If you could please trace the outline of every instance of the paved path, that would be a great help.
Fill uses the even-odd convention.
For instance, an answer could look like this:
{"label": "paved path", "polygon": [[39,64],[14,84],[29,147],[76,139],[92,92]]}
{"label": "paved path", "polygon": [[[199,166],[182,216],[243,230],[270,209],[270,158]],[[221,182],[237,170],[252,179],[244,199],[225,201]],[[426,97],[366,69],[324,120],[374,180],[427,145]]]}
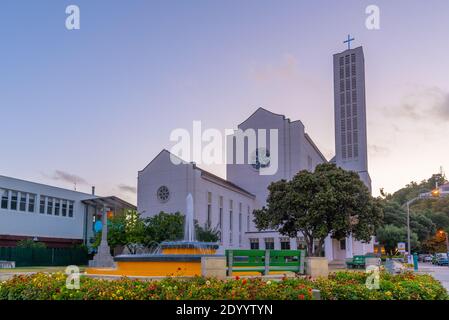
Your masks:
{"label": "paved path", "polygon": [[419,271],[425,272],[431,275],[436,279],[439,280],[448,291],[449,293],[449,267],[447,266],[435,266],[429,263],[420,263],[419,266]]}

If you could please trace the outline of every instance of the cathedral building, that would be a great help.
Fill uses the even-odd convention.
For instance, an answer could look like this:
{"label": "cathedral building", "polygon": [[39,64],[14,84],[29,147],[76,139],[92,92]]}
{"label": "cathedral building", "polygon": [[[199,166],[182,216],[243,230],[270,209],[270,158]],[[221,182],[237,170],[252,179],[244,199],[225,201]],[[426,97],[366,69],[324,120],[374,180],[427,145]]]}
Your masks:
{"label": "cathedral building", "polygon": [[[280,249],[295,249],[305,242],[300,234],[295,238],[284,237],[275,231],[259,231],[254,227],[252,211],[265,205],[268,193],[267,187],[271,182],[283,179],[290,179],[301,170],[313,171],[317,165],[328,161],[307,133],[304,124],[299,120],[292,121],[283,115],[277,114],[263,108],[259,108],[243,122],[238,125],[234,133],[227,137],[227,153],[232,157],[227,157],[226,172],[226,180],[202,169],[194,163],[180,159],[176,164],[171,160],[176,156],[165,150],[161,151],[138,175],[137,206],[143,216],[155,215],[162,211],[171,213],[178,212],[184,213],[186,209],[186,196],[192,194],[194,201],[195,218],[201,226],[208,225],[220,231],[222,248]],[[349,49],[334,55],[335,135],[336,156],[330,161],[347,170],[356,171],[371,191],[371,183],[367,167],[367,146],[366,115],[363,49],[359,48]],[[328,238],[325,244],[325,253],[329,260],[342,260],[356,254],[363,254],[373,251],[373,244],[355,241],[351,236],[346,239],[340,240]],[[248,143],[243,143],[245,159],[244,164],[236,161],[236,141],[239,132],[258,131],[262,129],[266,134],[264,148],[260,147],[260,141],[256,141],[257,148],[253,151]],[[263,170],[275,165],[277,170],[269,174],[263,174]],[[272,132],[276,133],[275,139],[271,136]]]}

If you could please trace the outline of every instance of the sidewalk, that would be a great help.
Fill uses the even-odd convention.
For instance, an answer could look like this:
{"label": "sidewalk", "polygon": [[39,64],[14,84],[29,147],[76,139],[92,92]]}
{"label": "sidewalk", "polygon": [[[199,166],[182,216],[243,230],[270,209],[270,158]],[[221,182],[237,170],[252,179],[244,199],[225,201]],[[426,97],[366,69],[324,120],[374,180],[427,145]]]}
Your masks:
{"label": "sidewalk", "polygon": [[449,293],[449,267],[447,266],[435,266],[431,264],[425,263],[426,264],[422,263],[420,264],[419,265],[419,271],[421,271],[427,273],[431,275],[436,279],[439,280]]}

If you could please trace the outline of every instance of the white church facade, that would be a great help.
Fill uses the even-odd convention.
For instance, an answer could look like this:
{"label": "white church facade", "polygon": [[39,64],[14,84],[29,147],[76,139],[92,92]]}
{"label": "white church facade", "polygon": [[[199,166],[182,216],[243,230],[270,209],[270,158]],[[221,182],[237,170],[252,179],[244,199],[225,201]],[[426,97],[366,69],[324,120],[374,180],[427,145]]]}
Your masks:
{"label": "white church facade", "polygon": [[[173,154],[166,150],[161,151],[138,175],[137,202],[138,211],[144,216],[151,216],[163,211],[171,213],[178,212],[184,213],[186,209],[186,196],[192,194],[194,201],[195,218],[202,227],[207,224],[221,231],[221,247],[228,248],[276,249],[296,249],[305,243],[300,233],[296,238],[287,238],[274,231],[258,231],[254,225],[252,211],[265,205],[268,193],[267,187],[271,182],[283,179],[290,179],[301,170],[313,171],[317,165],[328,161],[306,132],[304,124],[300,120],[292,121],[284,116],[259,107],[252,115],[239,125],[237,129],[243,131],[250,129],[264,129],[268,132],[273,129],[277,132],[276,146],[271,146],[272,140],[267,135],[264,149],[256,149],[255,157],[267,156],[269,165],[275,151],[277,158],[275,174],[261,175],[261,162],[250,163],[246,157],[244,164],[236,164],[235,157],[226,163],[226,180],[200,168],[193,162],[183,161],[179,164],[174,164],[172,160]],[[364,81],[364,63],[362,47],[334,54],[335,130],[336,155],[331,161],[345,169],[358,172],[362,180],[371,191],[371,183],[367,168],[366,112]],[[325,255],[330,260],[342,260],[356,254],[364,254],[373,251],[373,243],[361,243],[350,237],[342,240],[327,239],[325,245]],[[237,138],[235,133],[227,137],[227,142]],[[248,144],[244,144],[244,154],[249,156]],[[236,157],[236,150],[226,150],[230,152]],[[228,143],[234,149],[236,143]]]}

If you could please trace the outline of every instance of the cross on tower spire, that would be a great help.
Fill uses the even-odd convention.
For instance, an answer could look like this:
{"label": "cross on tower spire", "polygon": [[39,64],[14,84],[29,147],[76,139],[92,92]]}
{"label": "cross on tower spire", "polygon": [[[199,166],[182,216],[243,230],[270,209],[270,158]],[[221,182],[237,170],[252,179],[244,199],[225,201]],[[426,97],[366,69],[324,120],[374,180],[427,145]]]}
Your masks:
{"label": "cross on tower spire", "polygon": [[348,50],[350,49],[350,45],[351,41],[354,41],[355,39],[356,38],[351,38],[351,37],[348,33],[348,37],[347,40],[346,40],[342,43],[347,43],[348,45]]}

